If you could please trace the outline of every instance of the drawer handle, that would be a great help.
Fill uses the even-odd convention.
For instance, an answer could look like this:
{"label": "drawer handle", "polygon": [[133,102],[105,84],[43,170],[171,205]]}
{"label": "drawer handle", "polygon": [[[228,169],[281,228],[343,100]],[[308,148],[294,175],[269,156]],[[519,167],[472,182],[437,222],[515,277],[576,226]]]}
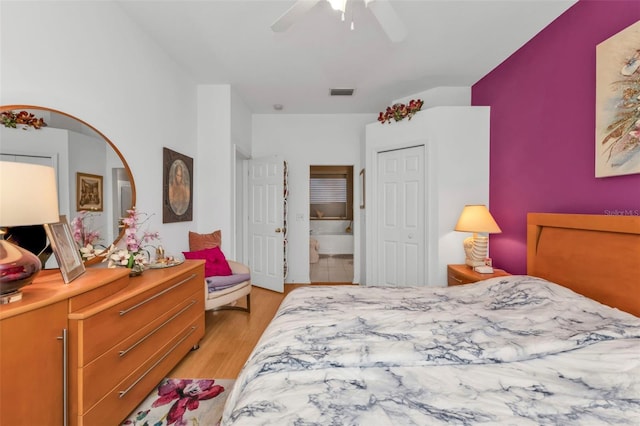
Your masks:
{"label": "drawer handle", "polygon": [[118,392],[119,398],[122,398],[131,390],[152,371],[156,367],[167,357],[184,341],[197,329],[197,326],[192,326],[188,333],[184,336],[175,344],[159,359],[126,389]]}
{"label": "drawer handle", "polygon": [[130,312],[147,303],[161,296],[166,293],[187,282],[196,277],[196,274],[192,274],[191,276],[183,280],[164,290],[148,298],[129,308],[125,310],[120,311],[118,315],[123,316]]}
{"label": "drawer handle", "polygon": [[63,426],[67,426],[69,424],[68,417],[68,389],[69,389],[68,382],[68,329],[62,329],[62,336],[56,338],[62,341],[63,349],[63,361],[62,365],[63,381]]}
{"label": "drawer handle", "polygon": [[119,351],[119,356],[122,357],[132,350],[165,326],[183,313],[196,303],[196,300],[192,300],[190,304],[186,306],[182,309],[169,318],[149,333],[143,337],[127,349]]}
{"label": "drawer handle", "polygon": [[459,283],[463,283],[463,281],[452,275],[449,275],[450,278],[458,282]]}

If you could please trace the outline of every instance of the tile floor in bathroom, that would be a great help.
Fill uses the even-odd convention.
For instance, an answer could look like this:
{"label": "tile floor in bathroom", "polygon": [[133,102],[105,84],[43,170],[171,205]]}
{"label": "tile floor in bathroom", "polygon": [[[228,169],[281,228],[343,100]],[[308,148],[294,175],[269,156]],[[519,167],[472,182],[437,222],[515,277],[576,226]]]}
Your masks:
{"label": "tile floor in bathroom", "polygon": [[325,254],[320,254],[319,262],[310,264],[310,279],[312,283],[317,282],[344,282],[349,283],[353,282],[353,255],[343,254],[335,254],[331,255]]}

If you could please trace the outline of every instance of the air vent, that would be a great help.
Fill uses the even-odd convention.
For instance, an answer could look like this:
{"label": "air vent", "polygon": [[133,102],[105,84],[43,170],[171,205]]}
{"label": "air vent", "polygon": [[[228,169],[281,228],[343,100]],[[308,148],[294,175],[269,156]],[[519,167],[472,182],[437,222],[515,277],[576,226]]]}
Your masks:
{"label": "air vent", "polygon": [[330,95],[333,96],[352,96],[354,92],[354,89],[330,89]]}

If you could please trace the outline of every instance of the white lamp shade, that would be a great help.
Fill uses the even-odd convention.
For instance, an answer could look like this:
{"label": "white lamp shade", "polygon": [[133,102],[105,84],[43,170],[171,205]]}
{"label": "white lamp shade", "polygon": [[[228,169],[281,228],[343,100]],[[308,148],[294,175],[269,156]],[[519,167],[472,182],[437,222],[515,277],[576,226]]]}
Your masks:
{"label": "white lamp shade", "polygon": [[454,229],[455,231],[479,233],[500,233],[502,232],[485,205],[466,205],[463,210]]}
{"label": "white lamp shade", "polygon": [[5,227],[36,225],[48,223],[54,223],[59,221],[59,213],[55,170],[51,167],[33,164],[4,161],[0,161],[0,226]]}

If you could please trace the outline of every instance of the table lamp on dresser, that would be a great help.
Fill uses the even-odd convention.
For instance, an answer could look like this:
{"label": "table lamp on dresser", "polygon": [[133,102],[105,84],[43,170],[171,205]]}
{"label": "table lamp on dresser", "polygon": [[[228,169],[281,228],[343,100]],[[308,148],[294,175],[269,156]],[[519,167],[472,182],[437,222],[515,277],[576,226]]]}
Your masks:
{"label": "table lamp on dresser", "polygon": [[454,229],[455,231],[466,232],[472,232],[473,236],[465,239],[463,244],[466,258],[465,263],[472,268],[481,267],[485,266],[485,259],[487,258],[488,246],[488,234],[493,233],[501,233],[501,230],[485,205],[466,205],[463,210]]}
{"label": "table lamp on dresser", "polygon": [[33,164],[4,161],[0,161],[0,228],[0,275],[0,304],[10,303],[21,299],[21,288],[31,283],[42,267],[40,259],[34,254],[4,239],[5,228],[59,222],[59,216],[55,170],[51,167]]}

